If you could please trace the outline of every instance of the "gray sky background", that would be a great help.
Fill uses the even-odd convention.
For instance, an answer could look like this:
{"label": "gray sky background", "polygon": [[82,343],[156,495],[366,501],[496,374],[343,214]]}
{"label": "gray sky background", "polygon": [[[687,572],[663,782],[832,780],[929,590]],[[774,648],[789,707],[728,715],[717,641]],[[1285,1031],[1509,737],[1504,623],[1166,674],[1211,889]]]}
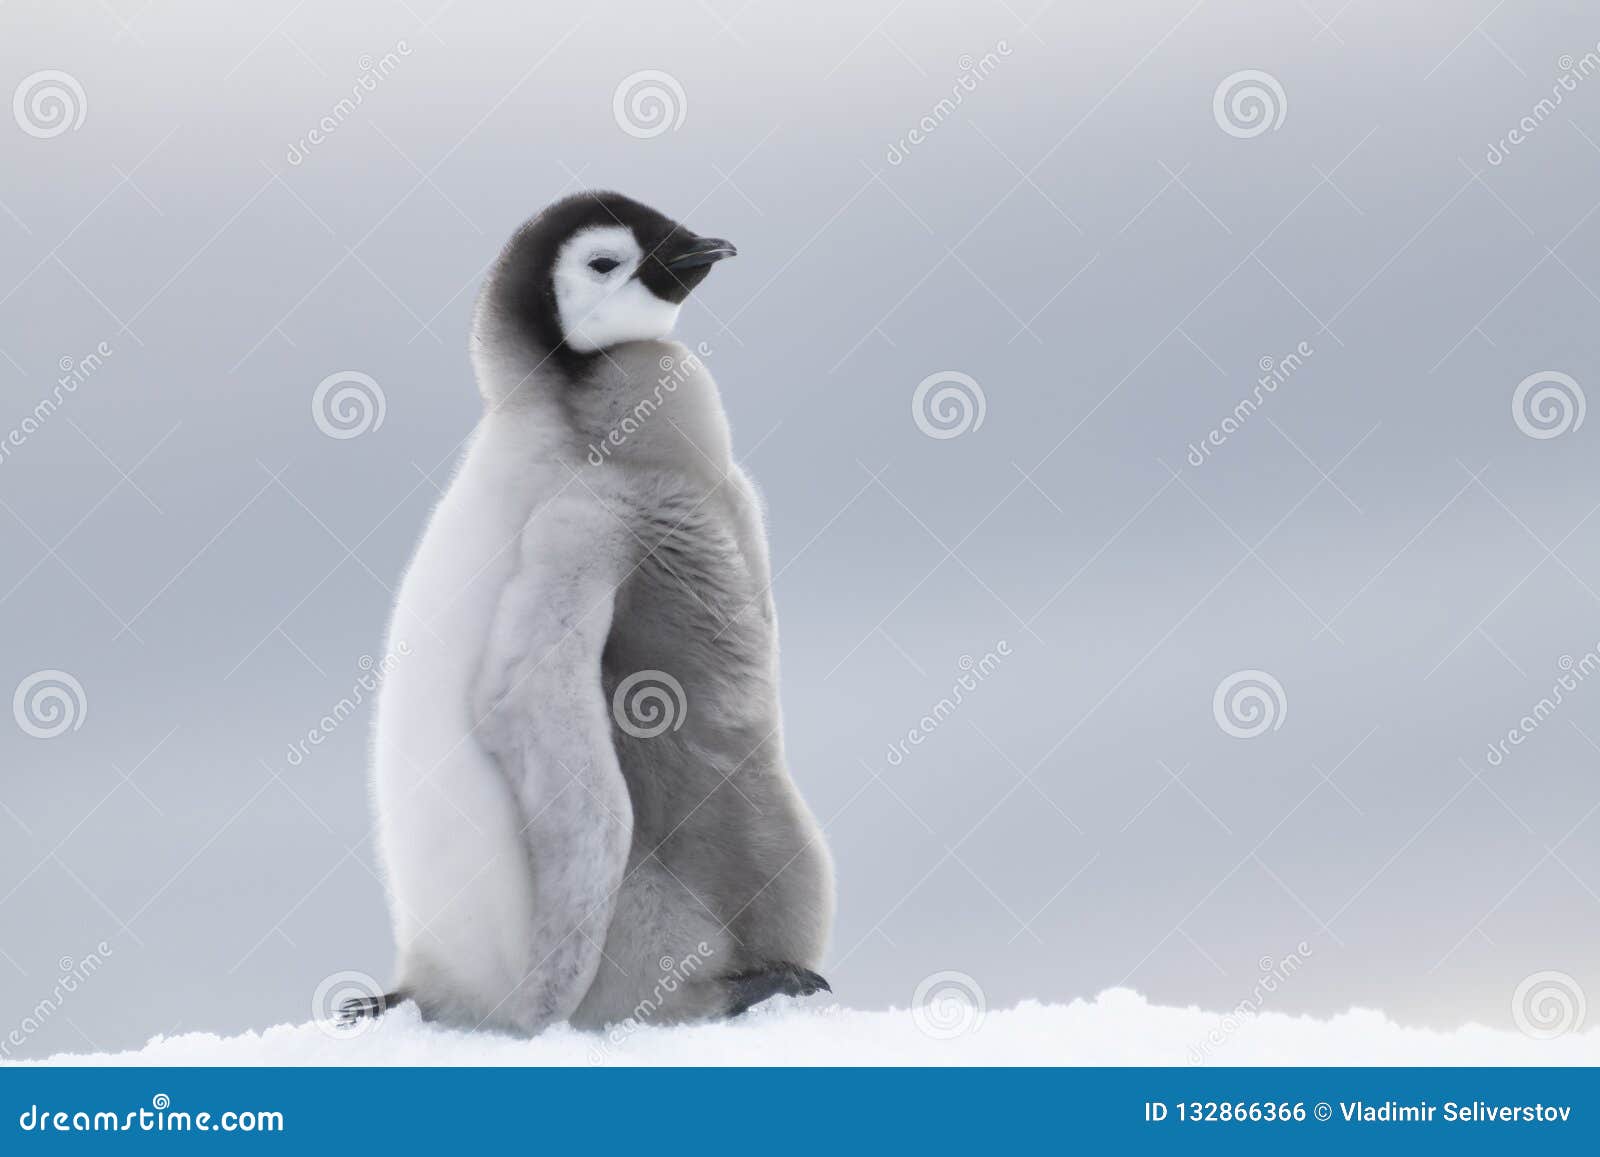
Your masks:
{"label": "gray sky background", "polygon": [[[106,965],[13,1055],[132,1046],[158,1031],[241,1029],[307,1017],[318,982],[344,968],[387,976],[391,953],[365,795],[366,710],[295,766],[287,754],[377,658],[392,588],[478,407],[463,351],[481,269],[521,219],[576,187],[615,187],[740,246],[685,309],[680,336],[709,343],[741,456],[769,500],[790,758],[837,857],[841,906],[826,971],[846,1004],[904,1007],[929,973],[965,972],[994,1007],[1131,985],[1155,1000],[1229,1008],[1250,996],[1263,958],[1310,952],[1272,1007],[1325,1014],[1360,1003],[1414,1024],[1511,1023],[1513,993],[1532,974],[1555,969],[1600,1001],[1600,678],[1583,681],[1496,766],[1487,751],[1600,643],[1600,417],[1534,438],[1512,416],[1518,383],[1551,370],[1593,392],[1600,317],[1600,76],[1580,74],[1600,21],[1581,3],[1199,3],[741,4],[454,5],[437,3],[78,5],[10,1],[0,11],[0,98],[47,69],[71,75],[75,129],[0,108],[0,435],[21,427],[62,371],[106,343],[110,356],[0,463],[0,698],[40,671],[68,671],[84,688],[75,728],[48,740],[0,726],[0,1035],[50,993],[61,966],[109,944]],[[383,424],[345,440],[318,430],[312,392],[340,370],[369,374],[385,397]],[[956,437],[930,438],[912,417],[918,383],[949,370],[978,383],[984,420]],[[1282,686],[1278,728],[1238,739],[1212,712],[1219,683],[1253,669]],[[644,69],[669,73],[681,122],[647,138],[623,131],[613,96]],[[1213,96],[1246,69],[1271,74],[1282,122],[1225,129]],[[888,754],[974,660],[1006,641],[1011,655],[904,759]],[[1300,342],[1313,352],[1199,467],[1187,455]],[[387,52],[399,62],[347,116],[334,110]],[[938,107],[987,53],[996,59],[954,109]],[[329,115],[338,127],[291,162],[294,146]]]}

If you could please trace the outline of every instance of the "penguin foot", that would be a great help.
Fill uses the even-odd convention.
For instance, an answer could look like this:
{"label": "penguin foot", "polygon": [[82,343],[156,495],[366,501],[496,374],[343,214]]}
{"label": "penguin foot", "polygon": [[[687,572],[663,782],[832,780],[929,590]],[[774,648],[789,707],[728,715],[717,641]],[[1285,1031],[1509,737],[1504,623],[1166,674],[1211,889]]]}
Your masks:
{"label": "penguin foot", "polygon": [[363,1019],[376,1018],[403,1001],[404,997],[401,993],[386,993],[375,997],[360,997],[347,1000],[340,1005],[336,1018],[336,1024],[341,1027],[348,1027]]}
{"label": "penguin foot", "polygon": [[738,1016],[757,1004],[775,995],[808,996],[820,991],[832,992],[827,980],[814,971],[789,963],[778,963],[726,977],[722,981],[730,997],[729,1018]]}

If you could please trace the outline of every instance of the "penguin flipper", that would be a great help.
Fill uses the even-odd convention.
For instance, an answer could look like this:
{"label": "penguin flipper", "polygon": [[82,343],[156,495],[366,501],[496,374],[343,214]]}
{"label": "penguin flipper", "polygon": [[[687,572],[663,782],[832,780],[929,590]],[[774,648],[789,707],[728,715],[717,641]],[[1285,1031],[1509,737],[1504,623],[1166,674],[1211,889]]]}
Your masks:
{"label": "penguin flipper", "polygon": [[526,613],[499,628],[518,650],[514,680],[494,697],[477,734],[484,751],[500,769],[525,819],[516,830],[531,887],[524,972],[510,993],[491,994],[483,1008],[530,1036],[573,1015],[597,974],[632,842],[633,809],[614,743],[615,710],[604,689],[602,663],[619,585],[628,572],[630,556],[617,515],[585,493],[558,492],[529,517],[522,530],[518,605]]}
{"label": "penguin flipper", "polygon": [[730,996],[729,1018],[738,1017],[756,1004],[776,995],[808,996],[820,991],[833,991],[826,979],[814,971],[791,963],[780,962],[727,977],[722,981]]}

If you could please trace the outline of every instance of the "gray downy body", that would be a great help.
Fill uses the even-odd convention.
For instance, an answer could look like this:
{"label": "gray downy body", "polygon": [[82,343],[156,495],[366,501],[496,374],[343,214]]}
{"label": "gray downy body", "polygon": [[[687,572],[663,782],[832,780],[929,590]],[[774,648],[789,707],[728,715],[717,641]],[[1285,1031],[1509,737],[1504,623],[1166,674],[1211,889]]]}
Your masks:
{"label": "gray downy body", "polygon": [[[586,450],[584,474],[604,473],[609,485],[592,487],[636,544],[635,564],[621,584],[602,662],[603,689],[614,714],[612,737],[633,808],[633,835],[627,870],[595,980],[573,1019],[576,1024],[598,1025],[628,1018],[641,1003],[660,1002],[659,1021],[727,1012],[727,993],[715,979],[786,961],[817,969],[831,921],[831,869],[820,833],[791,781],[785,761],[778,691],[778,637],[762,508],[754,486],[729,456],[728,432],[715,383],[689,351],[670,342],[640,342],[613,349],[587,389],[573,396],[570,415],[581,447],[596,447],[647,399],[658,407],[596,467]],[[653,735],[665,719],[616,695],[629,676],[661,671],[682,686],[681,720]],[[681,708],[657,699],[653,705],[669,713]]]}
{"label": "gray downy body", "polygon": [[[399,590],[389,642],[408,641],[411,655],[388,676],[380,697],[373,772],[380,840],[399,955],[397,991],[364,1003],[357,1016],[410,997],[431,1020],[533,1033],[561,1019],[589,1028],[633,1020],[657,1024],[735,1013],[770,994],[816,992],[834,904],[828,851],[785,766],[778,689],[777,631],[762,505],[735,461],[718,388],[699,357],[666,338],[684,296],[726,252],[632,201],[598,194],[607,218],[623,213],[632,232],[581,220],[551,239],[551,215],[594,213],[569,199],[528,224],[503,253],[476,311],[471,352],[486,410],[452,485],[436,509]],[[596,237],[621,258],[583,266]],[[600,288],[561,282],[599,268]],[[685,253],[664,283],[659,254]],[[530,268],[530,252],[558,272]]]}

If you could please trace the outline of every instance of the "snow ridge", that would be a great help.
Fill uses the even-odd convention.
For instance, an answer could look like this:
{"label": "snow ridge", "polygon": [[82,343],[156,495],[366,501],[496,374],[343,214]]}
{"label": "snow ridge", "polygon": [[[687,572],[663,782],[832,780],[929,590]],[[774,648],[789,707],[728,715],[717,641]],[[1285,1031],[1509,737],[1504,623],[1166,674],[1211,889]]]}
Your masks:
{"label": "snow ridge", "polygon": [[666,1028],[644,1026],[595,1035],[560,1026],[532,1040],[425,1025],[409,1003],[353,1032],[317,1022],[278,1026],[228,1037],[205,1033],[155,1037],[141,1049],[117,1053],[62,1054],[38,1063],[64,1065],[416,1065],[420,1066],[883,1065],[1593,1065],[1600,1064],[1600,1028],[1545,1040],[1471,1024],[1451,1033],[1402,1027],[1376,1011],[1357,1009],[1326,1019],[1267,1012],[1244,1016],[1153,1005],[1135,991],[1120,988],[1068,1004],[1026,1002],[1007,1010],[978,1010],[956,1022],[936,1022],[905,1010],[863,1011],[796,1001],[774,1001],[733,1022]]}

